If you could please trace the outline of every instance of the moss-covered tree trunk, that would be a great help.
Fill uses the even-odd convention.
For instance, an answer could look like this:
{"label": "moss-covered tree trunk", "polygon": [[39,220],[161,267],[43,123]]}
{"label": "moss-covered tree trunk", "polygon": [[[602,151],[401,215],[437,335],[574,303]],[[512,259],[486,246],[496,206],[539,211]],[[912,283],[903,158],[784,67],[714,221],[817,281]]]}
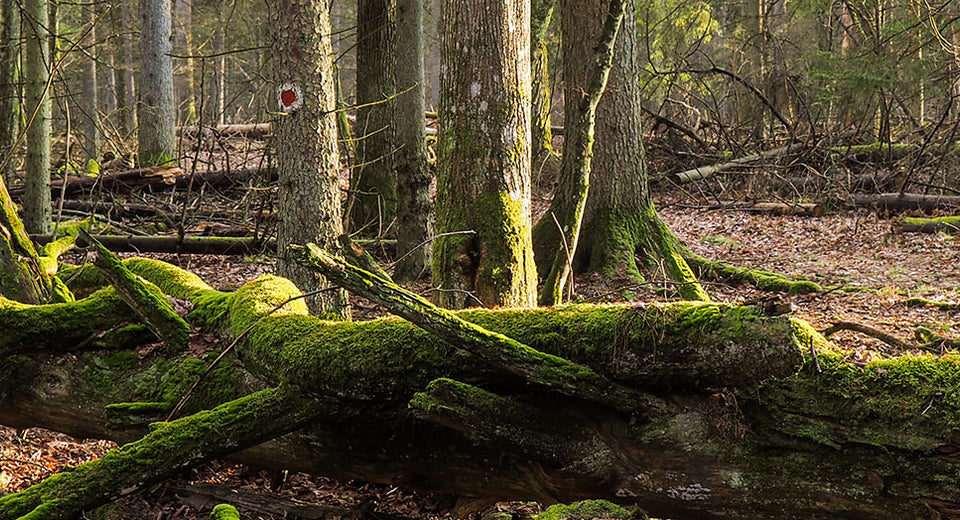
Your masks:
{"label": "moss-covered tree trunk", "polygon": [[[641,100],[638,82],[640,67],[635,19],[628,16],[624,20],[614,51],[614,62],[606,90],[597,108],[595,135],[589,196],[584,210],[580,244],[574,262],[574,269],[641,276],[634,256],[638,255],[652,266],[662,267],[666,276],[677,283],[679,294],[688,299],[707,299],[706,295],[679,253],[679,244],[657,214],[650,197],[641,129]],[[595,48],[608,5],[603,0],[568,0],[562,7],[562,21],[566,93],[586,92],[594,67]],[[580,192],[571,184],[578,176],[578,161],[564,160],[560,184],[549,210],[534,228],[534,244],[541,276],[545,277],[560,243],[558,227],[550,215],[571,213],[568,207],[575,204]],[[567,94],[565,98],[566,135],[578,135],[579,119],[569,116],[580,111],[580,96]],[[628,2],[626,12],[634,12],[633,2]]]}
{"label": "moss-covered tree trunk", "polygon": [[552,104],[547,36],[558,0],[531,0],[531,109],[532,161],[533,177],[537,180],[544,169],[556,167],[553,163],[557,162],[552,142],[551,115]]}
{"label": "moss-covered tree trunk", "polygon": [[433,231],[433,209],[430,194],[431,172],[429,168],[425,138],[424,115],[425,110],[423,8],[423,0],[397,0],[397,38],[395,47],[397,91],[401,94],[396,98],[393,124],[396,132],[397,146],[394,163],[397,187],[397,263],[393,278],[400,281],[415,280],[429,274],[432,246],[428,241]]}
{"label": "moss-covered tree trunk", "polygon": [[35,234],[50,233],[52,226],[50,159],[51,106],[48,90],[51,62],[49,39],[47,2],[40,0],[29,0],[23,3],[23,32],[25,36],[23,56],[24,86],[24,106],[27,129],[26,138],[27,148],[25,180],[26,192],[23,201],[23,221],[27,231]]}
{"label": "moss-covered tree trunk", "polygon": [[350,205],[351,233],[362,230],[365,235],[380,236],[393,224],[397,209],[397,182],[393,168],[396,143],[396,129],[393,124],[395,105],[395,54],[410,51],[396,48],[396,0],[357,0],[357,64],[356,79],[357,123],[353,132],[356,140],[357,160],[351,173],[350,194],[353,201]]}
{"label": "moss-covered tree trunk", "polygon": [[[273,84],[279,105],[276,109],[285,111],[276,120],[271,146],[279,177],[278,272],[291,280],[306,293],[328,285],[316,272],[299,266],[290,252],[290,245],[315,242],[325,247],[335,247],[337,237],[343,233],[339,172],[334,83],[328,3],[322,0],[284,0],[270,8],[271,60]],[[334,290],[308,298],[308,304],[314,313],[321,316],[344,317],[349,315],[348,303],[344,291]]]}
{"label": "moss-covered tree trunk", "polygon": [[50,295],[49,286],[43,283],[46,278],[40,267],[36,250],[17,213],[17,207],[8,194],[5,183],[0,182],[0,295],[23,303],[34,304],[44,302]]}
{"label": "moss-covered tree trunk", "polygon": [[140,0],[141,35],[140,40],[141,55],[140,88],[137,105],[138,127],[138,146],[139,162],[141,166],[158,166],[175,162],[176,144],[176,107],[174,94],[171,37],[171,0]]}
{"label": "moss-covered tree trunk", "polygon": [[[286,280],[267,275],[231,293],[214,292],[196,276],[154,260],[130,259],[124,264],[172,296],[193,301],[192,324],[241,336],[236,351],[204,378],[183,410],[188,415],[234,399],[264,388],[263,380],[282,381],[320,399],[317,418],[295,433],[236,454],[236,459],[264,466],[390,483],[491,499],[576,500],[592,496],[638,506],[658,517],[683,519],[804,520],[953,518],[960,503],[960,463],[954,455],[960,442],[960,413],[955,356],[915,355],[857,365],[802,322],[785,316],[766,316],[758,308],[694,302],[638,306],[573,306],[532,310],[464,311],[457,316],[538,350],[577,363],[643,395],[647,406],[629,415],[585,398],[572,398],[506,373],[395,317],[336,325],[311,316],[299,300],[268,316],[272,308],[300,291]],[[164,417],[208,365],[187,352],[171,358],[137,355],[136,350],[101,350],[80,335],[38,334],[60,315],[89,323],[92,317],[124,318],[124,309],[106,289],[84,301],[56,306],[57,313],[0,299],[0,330],[17,330],[61,351],[5,356],[0,361],[0,423],[16,427],[43,426],[78,435],[133,441]],[[167,457],[136,457],[136,453],[184,453],[180,448],[202,446],[203,454],[236,450],[236,438],[274,426],[278,435],[291,425],[285,399],[242,409],[250,421],[232,421],[220,447],[216,443],[217,422],[201,437],[180,426],[233,415],[207,411],[155,429],[147,439],[121,448],[104,461],[129,460],[131,465],[96,464],[69,472],[20,495],[0,499],[0,512],[40,503],[40,513],[55,511],[71,496],[110,498],[103,482],[132,482],[135,487],[171,470]],[[145,467],[157,471],[127,479]],[[131,489],[118,483],[117,495]],[[169,439],[169,447],[151,440]],[[292,410],[309,411],[312,403]]]}
{"label": "moss-covered tree trunk", "polygon": [[444,0],[441,5],[441,79],[438,150],[437,234],[473,232],[440,237],[434,244],[433,275],[437,301],[445,307],[486,306],[532,306],[535,300],[536,278],[530,239],[530,209],[531,175],[530,167],[529,0]]}
{"label": "moss-covered tree trunk", "polygon": [[20,127],[21,106],[20,67],[21,44],[20,37],[20,3],[15,0],[4,0],[0,5],[0,164],[2,164],[2,177],[8,186],[12,185],[16,179],[18,152],[15,148]]}

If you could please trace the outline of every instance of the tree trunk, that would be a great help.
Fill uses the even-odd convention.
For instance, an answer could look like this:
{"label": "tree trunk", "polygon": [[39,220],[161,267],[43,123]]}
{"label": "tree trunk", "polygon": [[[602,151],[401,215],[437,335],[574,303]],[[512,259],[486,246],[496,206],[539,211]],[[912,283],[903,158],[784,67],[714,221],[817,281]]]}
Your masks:
{"label": "tree trunk", "polygon": [[531,94],[532,159],[533,177],[538,179],[542,168],[548,168],[548,163],[557,162],[552,144],[551,117],[552,104],[547,39],[548,32],[558,0],[531,0]]}
{"label": "tree trunk", "polygon": [[155,166],[175,163],[176,140],[175,136],[176,120],[171,51],[171,0],[140,0],[141,31],[141,88],[138,105],[139,133],[138,131],[139,160],[140,166]]}
{"label": "tree trunk", "polygon": [[[325,0],[282,0],[271,9],[270,20],[273,80],[282,109],[286,106],[289,112],[275,121],[272,149],[279,177],[278,273],[290,279],[306,293],[328,284],[314,271],[299,265],[291,254],[290,245],[314,242],[331,248],[343,231],[339,182],[339,163],[336,122],[328,4]],[[338,290],[308,298],[310,309],[318,316],[348,316],[349,309],[345,293]]]}
{"label": "tree trunk", "polygon": [[[137,129],[138,118],[137,113],[138,108],[134,74],[135,68],[133,40],[132,35],[126,34],[122,36],[122,62],[120,72],[121,76],[123,111],[123,127],[128,135],[132,135]],[[130,2],[122,1],[120,5],[121,13],[121,26],[131,31],[136,27],[134,9]]]}
{"label": "tree trunk", "polygon": [[433,232],[433,218],[430,194],[431,173],[429,167],[425,140],[424,113],[425,108],[424,63],[423,0],[397,0],[397,39],[395,47],[397,91],[401,94],[395,101],[394,124],[398,149],[394,159],[397,189],[397,251],[398,259],[393,278],[400,281],[413,281],[429,274],[432,248],[428,241]]}
{"label": "tree trunk", "polygon": [[29,304],[36,304],[46,301],[50,293],[43,284],[44,277],[39,264],[36,250],[17,213],[17,208],[8,193],[5,184],[0,181],[0,294],[10,299]]}
{"label": "tree trunk", "polygon": [[[97,498],[83,504],[87,507],[169,475],[172,460],[186,467],[207,456],[235,451],[239,439],[274,437],[305,424],[298,432],[238,453],[234,459],[268,467],[374,481],[496,500],[566,501],[592,497],[636,505],[659,517],[679,519],[804,520],[958,518],[957,406],[954,402],[954,359],[928,354],[856,364],[801,321],[787,316],[765,316],[758,308],[692,302],[633,306],[573,306],[530,310],[466,311],[455,315],[548,354],[560,356],[647,396],[649,408],[626,415],[590,400],[574,399],[511,375],[397,318],[334,324],[309,316],[302,302],[294,300],[270,317],[266,313],[300,292],[286,280],[266,275],[229,294],[213,291],[196,276],[155,260],[131,259],[123,263],[171,295],[194,302],[193,324],[237,337],[236,351],[201,381],[183,409],[188,415],[230,400],[229,415],[215,409],[155,428],[145,440],[120,448],[99,463],[62,474],[24,493],[0,499],[0,508],[23,506],[44,489],[44,505],[55,511],[78,486],[98,486]],[[45,426],[78,436],[133,441],[163,419],[205,369],[206,363],[186,353],[172,358],[98,349],[110,336],[91,330],[86,352],[74,349],[82,337],[38,332],[68,325],[62,315],[84,324],[112,316],[121,325],[129,314],[107,288],[81,302],[44,308],[19,305],[0,299],[0,328],[47,342],[30,356],[6,355],[0,385],[0,423],[15,427]],[[305,402],[271,389],[253,398],[277,399],[249,409],[239,397],[264,388],[263,380],[289,382],[320,401]],[[104,474],[88,472],[143,448],[149,455],[157,438],[171,439],[162,457],[135,457]],[[181,424],[220,424],[229,436],[202,427],[192,436]]]}
{"label": "tree trunk", "polygon": [[[81,87],[82,91],[81,110],[81,117],[82,145],[86,160],[99,162],[100,134],[99,124],[98,87],[98,69],[97,62],[101,56],[96,27],[97,17],[96,7],[92,5],[86,5],[82,9],[85,24],[89,25],[90,29],[85,40],[81,45],[85,43],[90,46],[88,54],[82,62],[82,74]],[[89,167],[87,171],[92,171]]]}
{"label": "tree trunk", "polygon": [[395,0],[359,0],[357,6],[357,118],[354,134],[357,144],[358,158],[352,172],[350,188],[353,201],[351,208],[351,232],[362,231],[366,235],[381,236],[396,217],[397,196],[394,166],[396,141],[393,123],[395,85],[395,52],[411,52],[406,49],[398,49],[396,45],[396,23]]}
{"label": "tree trunk", "polygon": [[[434,244],[433,273],[434,285],[440,288],[436,299],[442,306],[455,308],[479,303],[488,306],[532,306],[535,300],[536,278],[530,239],[530,197],[531,193],[529,87],[529,0],[444,0],[441,14],[441,99],[438,142],[437,232],[441,235]],[[462,232],[448,237],[443,233]]]}
{"label": "tree trunk", "polygon": [[210,93],[210,108],[206,111],[211,114],[212,125],[225,125],[226,95],[226,61],[225,30],[224,26],[226,22],[223,16],[229,8],[229,0],[221,0],[219,22],[214,32],[213,45],[213,52],[216,56],[213,60],[213,78]]}
{"label": "tree trunk", "polygon": [[[641,102],[638,81],[640,69],[635,20],[628,16],[624,20],[614,51],[614,62],[606,90],[597,108],[595,139],[590,192],[584,211],[579,245],[573,268],[578,271],[590,270],[612,275],[619,273],[640,277],[635,257],[638,253],[651,265],[662,266],[667,277],[679,284],[678,290],[685,299],[708,299],[679,253],[681,246],[657,214],[650,198],[641,128]],[[608,5],[600,0],[567,0],[562,9],[565,90],[569,93],[586,92],[594,65],[594,53]],[[537,262],[541,277],[546,276],[554,254],[561,246],[559,228],[550,215],[568,214],[579,192],[571,186],[577,176],[577,161],[565,160],[554,199],[544,218],[537,223],[534,233]],[[580,109],[580,96],[567,94],[565,98],[565,136],[579,135],[577,114]],[[627,14],[635,11],[631,1],[626,8]]]}
{"label": "tree trunk", "polygon": [[25,183],[26,192],[23,201],[23,221],[27,231],[31,233],[49,233],[52,228],[52,215],[50,191],[50,162],[51,105],[48,85],[50,74],[50,40],[52,36],[48,31],[48,4],[42,0],[28,0],[23,3],[23,32],[25,36],[23,60],[24,82],[24,106],[27,128],[26,142],[27,148]]}
{"label": "tree trunk", "polygon": [[193,51],[192,40],[192,0],[172,0],[172,53],[181,56],[175,59],[173,66],[174,99],[179,112],[178,123],[188,125],[194,122],[197,108],[194,92],[194,62],[192,58],[183,57],[192,55]]}
{"label": "tree trunk", "polygon": [[0,174],[9,188],[16,180],[17,167],[19,162],[19,151],[16,145],[19,135],[21,111],[20,100],[21,95],[20,80],[20,53],[21,45],[20,26],[21,22],[20,3],[15,0],[4,0],[0,9],[0,38],[0,109],[0,160],[3,168]]}

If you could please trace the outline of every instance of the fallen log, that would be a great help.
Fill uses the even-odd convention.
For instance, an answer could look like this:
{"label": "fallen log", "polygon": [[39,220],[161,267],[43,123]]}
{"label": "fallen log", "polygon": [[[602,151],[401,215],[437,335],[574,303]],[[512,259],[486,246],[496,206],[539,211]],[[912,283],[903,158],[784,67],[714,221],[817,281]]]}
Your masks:
{"label": "fallen log", "polygon": [[692,169],[681,172],[667,175],[668,179],[677,184],[683,184],[708,178],[724,171],[740,167],[760,161],[783,156],[803,149],[806,145],[802,143],[794,143],[789,145],[765,151],[722,163],[706,166],[697,167]]}
{"label": "fallen log", "polygon": [[[160,189],[186,188],[193,174],[193,183],[205,183],[213,185],[219,185],[245,182],[258,177],[271,181],[276,180],[276,173],[272,168],[198,172],[192,174],[177,167],[155,167],[131,170],[94,177],[69,177],[64,188],[62,179],[51,181],[51,194],[55,200],[62,193],[67,196],[72,196],[80,193],[91,192],[97,185],[106,190],[130,189],[147,186]],[[18,200],[24,195],[24,188],[17,188],[10,191],[11,198]]]}
{"label": "fallen log", "polygon": [[[269,239],[202,236],[185,236],[181,238],[176,236],[96,235],[92,236],[113,252],[143,252],[185,254],[249,255],[275,251],[275,240]],[[52,240],[53,235],[32,235],[31,237],[38,245],[46,244]],[[83,246],[88,245],[81,239],[77,244]]]}
{"label": "fallen log", "polygon": [[[213,127],[207,126],[202,126],[202,133],[206,138],[215,137],[243,137],[249,139],[262,139],[267,137],[270,132],[270,123],[250,123],[248,124],[229,124],[217,125]],[[185,136],[189,138],[196,138],[198,131],[198,126],[182,126],[177,128],[177,134]]]}
{"label": "fallen log", "polygon": [[933,233],[943,232],[949,234],[960,234],[960,216],[944,216],[946,217],[924,218],[907,217],[895,224],[895,228],[901,232],[910,232]]}
{"label": "fallen log", "polygon": [[707,206],[711,210],[731,210],[742,211],[757,214],[784,215],[809,216],[821,216],[825,213],[825,209],[823,205],[814,203],[761,202],[752,203],[725,202],[727,203],[714,203]]}
{"label": "fallen log", "polygon": [[909,193],[881,193],[883,194],[853,195],[848,200],[849,204],[856,207],[867,207],[889,212],[897,212],[918,210],[930,213],[939,210],[960,208],[960,196],[932,195]]}
{"label": "fallen log", "polygon": [[[192,413],[264,388],[261,376],[300,383],[300,395],[321,398],[321,414],[297,431],[236,454],[234,459],[271,467],[496,499],[568,501],[590,497],[637,505],[655,516],[679,519],[872,519],[955,518],[959,502],[960,407],[956,403],[956,357],[920,355],[855,364],[844,352],[835,350],[804,322],[785,316],[766,316],[758,308],[691,302],[633,306],[568,306],[556,308],[460,311],[456,316],[546,353],[577,363],[620,384],[654,396],[660,404],[635,417],[544,389],[452,348],[448,343],[394,317],[364,322],[331,322],[308,316],[302,300],[287,301],[300,292],[284,279],[266,275],[229,294],[213,291],[196,276],[161,262],[132,258],[123,264],[172,296],[191,300],[195,307],[188,319],[208,330],[227,330],[233,337],[250,328],[235,348],[199,385],[185,413]],[[208,364],[187,352],[174,356],[140,356],[135,352],[75,351],[50,334],[38,334],[61,351],[31,356],[8,356],[0,362],[0,423],[18,427],[41,425],[85,437],[135,440],[193,384]],[[804,367],[796,374],[757,382],[755,367],[798,357],[802,348]],[[249,422],[274,437],[285,429],[270,430],[271,420]],[[713,359],[738,359],[717,372]],[[55,505],[69,490],[45,495]],[[43,321],[28,321],[35,332],[46,330]],[[10,324],[0,314],[0,331]],[[709,358],[697,358],[696,352],[712,352]],[[284,301],[281,311],[265,315]],[[172,422],[160,430],[175,432]]]}

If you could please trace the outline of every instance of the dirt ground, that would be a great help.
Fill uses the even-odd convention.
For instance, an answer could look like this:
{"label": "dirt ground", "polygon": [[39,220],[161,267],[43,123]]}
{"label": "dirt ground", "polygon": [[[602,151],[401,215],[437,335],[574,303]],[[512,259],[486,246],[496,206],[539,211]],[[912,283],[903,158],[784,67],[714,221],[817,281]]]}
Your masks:
{"label": "dirt ground", "polygon": [[[946,311],[925,307],[907,307],[904,302],[913,295],[940,301],[960,302],[960,237],[941,234],[895,234],[890,220],[869,212],[844,212],[821,217],[760,216],[734,211],[683,208],[662,202],[659,209],[668,225],[699,255],[745,267],[759,268],[808,278],[827,286],[858,286],[872,290],[854,292],[834,291],[823,294],[782,295],[793,306],[793,313],[822,330],[839,321],[866,324],[911,343],[920,324],[946,337],[960,338],[960,311]],[[213,504],[226,500],[254,504],[257,498],[272,497],[262,506],[248,505],[243,518],[361,518],[384,519],[449,517],[453,501],[448,497],[426,496],[390,486],[357,482],[339,482],[307,475],[270,473],[223,463],[212,463],[171,482],[124,500],[87,518],[174,519],[206,519]],[[40,429],[17,431],[0,427],[0,486],[4,493],[20,490],[54,473],[95,458],[113,446],[108,441],[81,441]],[[218,288],[233,289],[244,281],[271,270],[272,260],[265,258],[183,256],[178,261]],[[607,279],[594,275],[577,278],[576,295],[585,302],[646,301],[662,299],[657,273],[650,273],[647,285],[632,279]],[[852,359],[863,362],[875,356],[896,354],[898,350],[870,336],[842,330],[832,338],[850,351]],[[732,286],[705,280],[713,299],[739,303],[762,296],[749,285]],[[519,518],[539,511],[538,504],[501,504]],[[356,302],[360,316],[377,313],[370,303]]]}

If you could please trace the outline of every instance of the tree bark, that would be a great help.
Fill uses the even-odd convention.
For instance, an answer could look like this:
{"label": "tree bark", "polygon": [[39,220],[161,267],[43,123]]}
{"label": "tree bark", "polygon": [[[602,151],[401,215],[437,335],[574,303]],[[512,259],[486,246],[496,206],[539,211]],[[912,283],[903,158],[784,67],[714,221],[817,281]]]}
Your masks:
{"label": "tree bark", "polygon": [[140,0],[141,34],[141,66],[140,85],[141,89],[137,106],[139,125],[138,130],[139,162],[140,166],[157,166],[175,163],[176,141],[175,136],[176,120],[171,51],[171,0]]}
{"label": "tree bark", "polygon": [[438,142],[437,232],[441,236],[434,242],[433,279],[439,290],[435,299],[441,306],[455,308],[478,303],[488,306],[533,306],[536,294],[536,275],[530,240],[530,199],[531,195],[529,85],[529,0],[445,0],[442,4],[440,27],[441,41],[441,99]]}
{"label": "tree bark", "polygon": [[17,145],[19,134],[21,110],[20,99],[21,95],[20,80],[21,32],[20,3],[15,0],[4,0],[0,9],[0,35],[2,39],[0,43],[0,163],[2,167],[0,174],[9,188],[16,182],[16,174],[19,161],[19,151]]}
{"label": "tree bark", "polygon": [[[693,300],[704,300],[708,297],[679,253],[681,246],[657,213],[650,198],[641,125],[642,110],[638,80],[640,74],[635,19],[626,16],[614,49],[614,62],[604,95],[597,107],[596,130],[590,192],[586,202],[580,235],[582,241],[574,258],[574,271],[592,270],[611,275],[618,273],[641,277],[635,258],[638,253],[651,265],[663,269],[667,277],[677,283],[680,296]],[[580,97],[571,93],[588,91],[591,73],[594,69],[594,53],[601,30],[601,21],[606,18],[607,3],[599,0],[566,0],[562,7],[565,92],[565,136],[578,135],[580,118],[571,116],[580,110]],[[561,246],[560,230],[550,215],[570,214],[580,192],[574,187],[578,168],[577,161],[565,160],[558,179],[560,186],[556,191],[550,208],[534,229],[534,247],[541,278],[546,277],[554,254]],[[634,12],[633,2],[627,2],[626,13]]]}
{"label": "tree bark", "polygon": [[[198,460],[237,449],[237,439],[268,438],[301,426],[297,432],[238,453],[235,459],[268,466],[494,499],[566,501],[592,497],[636,505],[659,517],[685,519],[819,520],[927,518],[932,512],[954,519],[960,498],[957,482],[958,408],[953,402],[954,360],[936,356],[882,359],[858,366],[801,321],[784,316],[765,316],[756,308],[704,303],[681,303],[635,306],[575,306],[531,310],[467,311],[456,315],[492,331],[499,331],[545,354],[559,355],[651,397],[658,405],[633,415],[620,413],[588,400],[570,398],[524,381],[457,351],[443,341],[394,318],[355,323],[332,323],[308,316],[304,303],[294,300],[269,317],[265,313],[300,292],[286,280],[266,275],[231,294],[213,291],[197,277],[162,262],[132,258],[124,264],[171,295],[194,302],[193,324],[241,335],[236,352],[202,381],[186,406],[189,414],[228,401],[235,412],[242,402],[233,399],[264,387],[257,379],[296,381],[302,396],[321,396],[322,402],[279,400],[241,409],[247,414],[204,412],[182,420],[222,417],[229,423],[191,436],[177,421],[157,428],[146,440],[119,449],[99,463],[63,474],[0,504],[34,506],[40,490],[50,511],[64,506],[76,478],[134,453],[134,447],[156,451],[155,438],[171,438],[152,468],[137,457],[98,478],[82,478],[83,485],[99,489],[88,508],[139,482],[154,482]],[[35,334],[64,352],[4,358],[0,390],[0,423],[17,427],[43,425],[80,436],[134,440],[165,415],[207,365],[185,353],[170,359],[124,351],[68,351],[70,343],[54,334]],[[0,299],[0,326],[4,330],[40,309],[12,306]],[[43,330],[48,325],[39,319],[23,329]],[[71,306],[87,305],[98,316],[95,302],[79,301]]]}
{"label": "tree bark", "polygon": [[192,57],[184,57],[193,55],[192,34],[192,0],[172,0],[172,20],[171,31],[172,53],[180,56],[173,63],[173,78],[174,98],[179,115],[177,122],[188,125],[195,121],[197,109],[194,84],[194,63]]}
{"label": "tree bark", "polygon": [[[133,43],[133,37],[129,34],[123,34],[122,39],[122,62],[120,71],[122,88],[123,116],[123,127],[128,135],[132,135],[137,129],[138,118],[137,113],[138,107],[134,76],[135,67]],[[130,2],[120,2],[121,18],[121,26],[131,31],[136,27],[134,9]]]}
{"label": "tree bark", "polygon": [[[315,242],[324,247],[334,247],[343,230],[339,182],[339,160],[335,114],[335,104],[328,4],[325,0],[285,0],[276,3],[270,14],[270,28],[272,47],[272,74],[278,98],[282,98],[280,91],[297,92],[303,104],[276,120],[271,145],[279,177],[278,273],[290,279],[304,291],[312,291],[328,284],[316,272],[299,265],[290,251],[290,245]],[[345,317],[350,314],[345,292],[337,290],[310,297],[307,302],[316,315]]]}
{"label": "tree bark", "polygon": [[407,49],[398,49],[396,43],[396,0],[358,0],[357,7],[357,118],[354,134],[357,144],[357,163],[352,167],[350,187],[351,195],[350,232],[361,232],[368,236],[381,236],[396,218],[397,200],[397,185],[394,168],[396,140],[393,116],[396,104],[394,97],[396,90],[396,53],[411,52]]}
{"label": "tree bark", "polygon": [[29,304],[36,304],[44,301],[50,296],[49,287],[45,287],[43,274],[40,268],[36,250],[17,212],[17,208],[8,194],[5,184],[0,181],[0,294],[10,299]]}
{"label": "tree bark", "polygon": [[433,232],[433,207],[430,195],[431,172],[428,163],[424,123],[425,97],[423,11],[423,0],[397,0],[396,67],[397,90],[400,94],[396,101],[393,124],[396,130],[397,150],[394,161],[396,176],[397,206],[397,262],[394,272],[394,278],[399,281],[411,281],[419,279],[429,274],[432,246],[428,242]]}
{"label": "tree bark", "polygon": [[[80,104],[82,117],[80,126],[82,133],[82,146],[86,160],[99,163],[100,136],[99,109],[98,67],[97,62],[100,58],[100,44],[97,40],[97,30],[96,26],[98,18],[95,5],[85,5],[82,9],[84,22],[89,28],[85,41],[80,45],[89,45],[88,56],[83,60],[81,85],[82,99]],[[92,165],[87,163],[87,172],[93,172]],[[95,171],[99,173],[99,167],[95,166]]]}
{"label": "tree bark", "polygon": [[52,228],[52,215],[50,191],[50,158],[51,104],[48,89],[51,61],[49,41],[52,37],[48,31],[48,15],[47,2],[40,0],[29,0],[23,3],[23,30],[25,37],[23,59],[24,81],[24,106],[27,128],[26,140],[27,146],[25,189],[23,204],[23,221],[28,233],[49,233]]}

